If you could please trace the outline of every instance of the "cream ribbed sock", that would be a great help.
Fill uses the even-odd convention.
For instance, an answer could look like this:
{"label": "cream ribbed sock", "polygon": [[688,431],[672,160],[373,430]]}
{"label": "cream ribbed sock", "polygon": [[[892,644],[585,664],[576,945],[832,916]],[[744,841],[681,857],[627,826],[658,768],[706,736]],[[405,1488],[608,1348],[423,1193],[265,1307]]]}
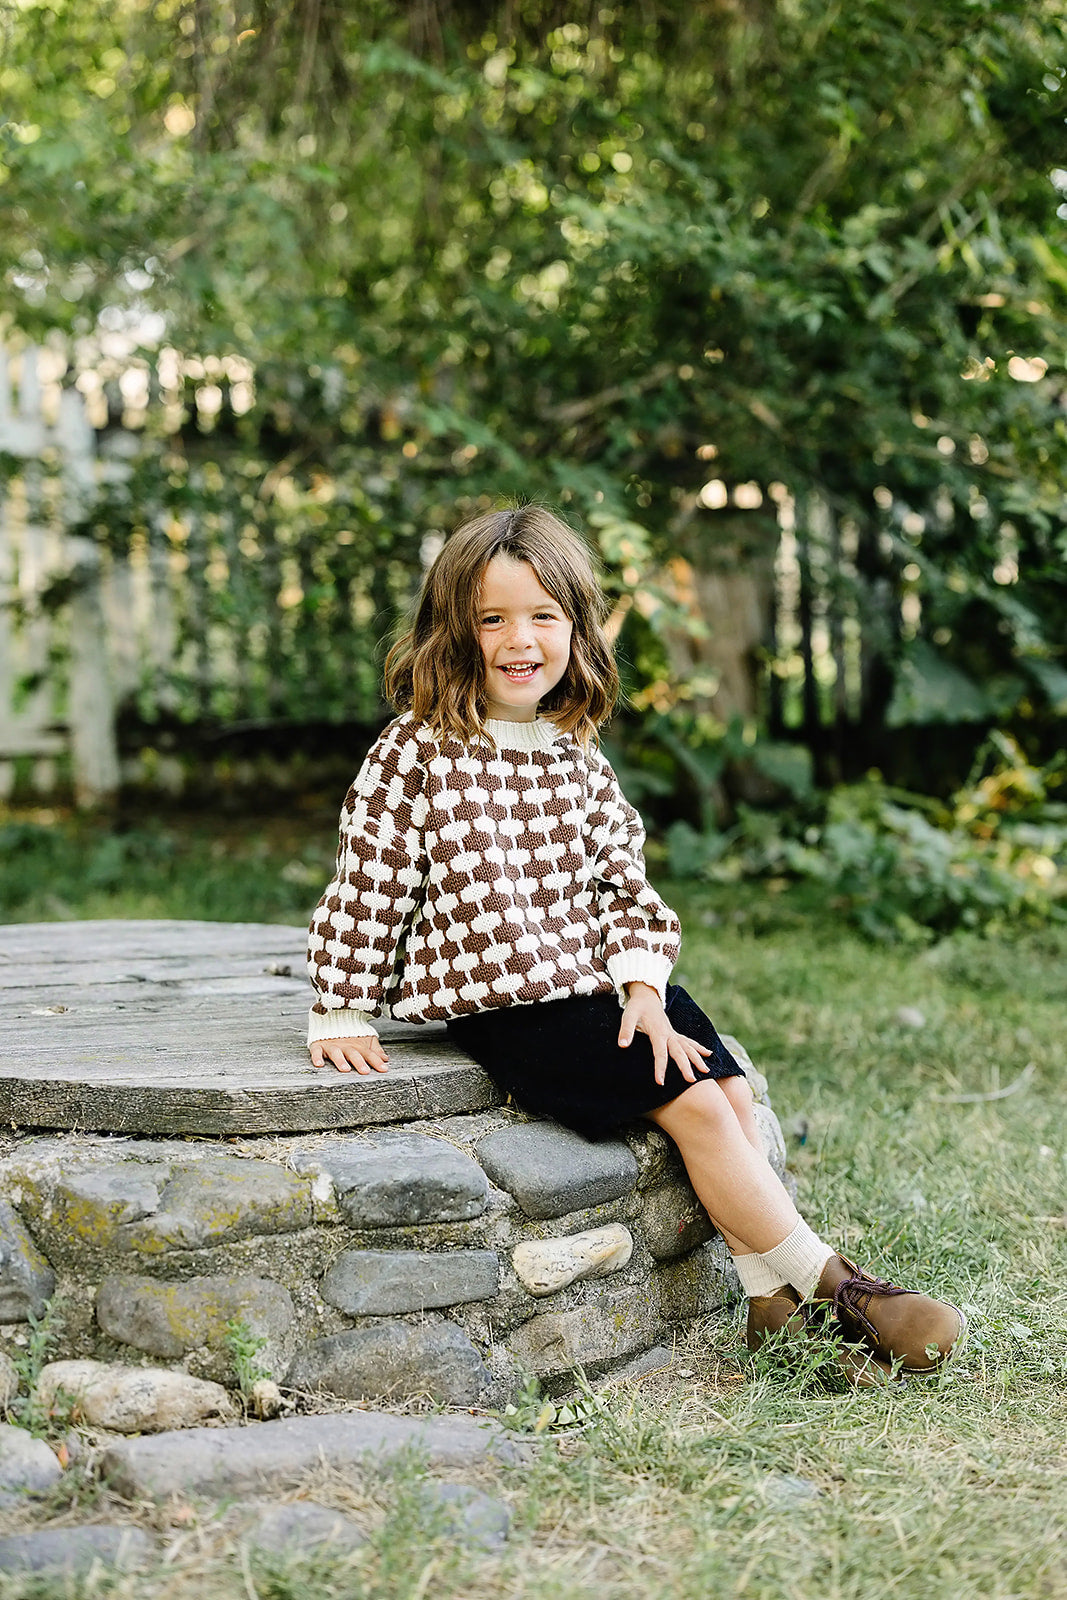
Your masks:
{"label": "cream ribbed sock", "polygon": [[802,1218],[788,1237],[760,1258],[770,1271],[792,1285],[804,1301],[812,1295],[826,1264],[835,1253],[833,1249],[818,1237]]}
{"label": "cream ribbed sock", "polygon": [[769,1265],[766,1257],[757,1253],[735,1254],[731,1253],[733,1262],[746,1297],[768,1296],[785,1286],[787,1280],[782,1272]]}

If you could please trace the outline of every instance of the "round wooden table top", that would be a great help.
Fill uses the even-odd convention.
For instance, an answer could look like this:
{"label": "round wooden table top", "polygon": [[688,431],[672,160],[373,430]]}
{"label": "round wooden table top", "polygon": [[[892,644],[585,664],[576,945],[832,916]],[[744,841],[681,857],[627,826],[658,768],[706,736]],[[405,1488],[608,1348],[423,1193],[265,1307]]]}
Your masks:
{"label": "round wooden table top", "polygon": [[276,1134],[368,1126],[479,1110],[499,1102],[487,1076],[448,1040],[442,1025],[379,1024],[390,1051],[389,1072],[368,1077],[311,1068],[304,1041],[311,990],[305,975],[305,929],[263,924],[146,920],[14,924],[0,927],[0,1120],[11,1127],[194,1135]]}

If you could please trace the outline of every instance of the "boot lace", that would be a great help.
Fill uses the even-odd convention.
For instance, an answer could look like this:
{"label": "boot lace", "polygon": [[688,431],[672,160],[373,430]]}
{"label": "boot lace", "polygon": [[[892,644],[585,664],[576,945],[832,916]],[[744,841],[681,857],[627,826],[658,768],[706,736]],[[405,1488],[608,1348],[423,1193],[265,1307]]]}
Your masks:
{"label": "boot lace", "polygon": [[835,1289],[832,1302],[835,1315],[839,1316],[843,1310],[859,1324],[871,1338],[878,1339],[878,1332],[866,1312],[872,1298],[887,1298],[908,1294],[908,1290],[855,1269],[852,1276],[842,1280]]}

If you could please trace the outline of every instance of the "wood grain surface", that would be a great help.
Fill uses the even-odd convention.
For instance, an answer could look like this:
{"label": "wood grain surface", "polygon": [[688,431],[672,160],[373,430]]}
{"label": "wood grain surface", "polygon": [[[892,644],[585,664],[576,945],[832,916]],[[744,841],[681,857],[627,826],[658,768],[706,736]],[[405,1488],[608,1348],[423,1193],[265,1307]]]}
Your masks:
{"label": "wood grain surface", "polygon": [[286,926],[178,921],[85,921],[0,927],[0,1121],[15,1127],[162,1134],[224,1135],[299,1132],[367,1126],[485,1108],[499,1099],[488,1077],[448,1041],[444,1027],[383,1021],[378,1025],[391,1057],[388,1074],[364,1077],[311,1068],[304,1042],[311,991],[305,976],[305,929]]}

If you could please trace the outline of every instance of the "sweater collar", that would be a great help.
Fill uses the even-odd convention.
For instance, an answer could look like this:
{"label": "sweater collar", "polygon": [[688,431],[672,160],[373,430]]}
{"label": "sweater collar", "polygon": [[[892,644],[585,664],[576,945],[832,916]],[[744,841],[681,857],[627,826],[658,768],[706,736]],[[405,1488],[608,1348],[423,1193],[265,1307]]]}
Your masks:
{"label": "sweater collar", "polygon": [[487,719],[484,724],[485,730],[493,739],[497,748],[522,751],[549,750],[561,735],[559,728],[549,718],[538,718],[531,722],[518,722],[503,720]]}

